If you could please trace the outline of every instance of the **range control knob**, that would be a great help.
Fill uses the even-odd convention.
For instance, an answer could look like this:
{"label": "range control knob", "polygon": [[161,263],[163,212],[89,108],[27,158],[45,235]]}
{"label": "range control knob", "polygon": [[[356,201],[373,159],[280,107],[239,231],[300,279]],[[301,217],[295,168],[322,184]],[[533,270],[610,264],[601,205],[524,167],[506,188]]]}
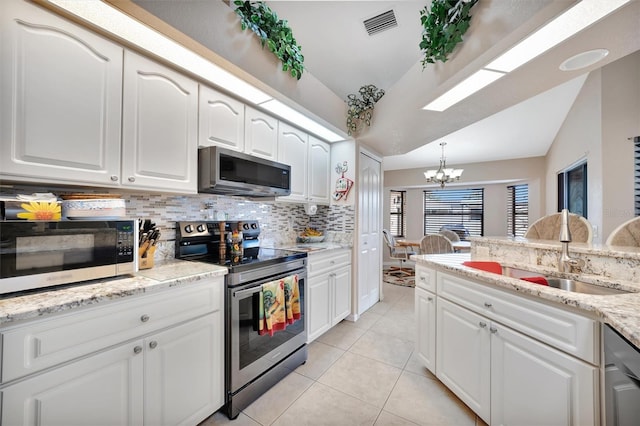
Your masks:
{"label": "range control knob", "polygon": [[204,224],[199,224],[197,227],[197,231],[199,232],[203,232],[207,229],[206,228]]}
{"label": "range control knob", "polygon": [[187,233],[192,233],[194,229],[193,230],[193,226],[189,224],[184,227],[184,231]]}
{"label": "range control knob", "polygon": [[258,228],[258,224],[256,223],[251,223],[251,227],[252,229],[256,229]]}
{"label": "range control knob", "polygon": [[251,225],[247,223],[243,223],[242,226],[243,229],[248,230],[250,226]]}

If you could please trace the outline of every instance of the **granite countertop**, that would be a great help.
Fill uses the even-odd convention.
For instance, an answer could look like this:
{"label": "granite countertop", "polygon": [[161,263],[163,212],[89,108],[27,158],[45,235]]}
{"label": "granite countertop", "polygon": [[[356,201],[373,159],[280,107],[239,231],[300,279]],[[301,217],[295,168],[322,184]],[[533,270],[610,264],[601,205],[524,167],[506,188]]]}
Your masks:
{"label": "granite countertop", "polygon": [[351,248],[348,246],[343,244],[332,242],[321,242],[317,243],[299,243],[288,245],[283,245],[276,248],[279,248],[297,251],[301,251],[306,252],[310,254],[325,251],[346,248]]}
{"label": "granite countertop", "polygon": [[23,292],[0,297],[0,326],[7,325],[23,320],[27,320],[72,309],[98,304],[140,294],[149,293],[173,287],[187,285],[207,278],[227,275],[228,270],[224,267],[205,263],[184,261],[172,259],[156,263],[153,268],[140,271],[134,275],[105,279],[100,279],[56,287],[52,290]]}
{"label": "granite countertop", "polygon": [[[410,257],[418,264],[452,272],[488,284],[503,288],[558,304],[569,306],[596,316],[605,323],[610,325],[628,340],[640,348],[640,293],[638,287],[622,281],[608,279],[603,281],[600,277],[582,275],[573,277],[585,282],[632,291],[632,293],[613,295],[593,295],[566,291],[536,284],[515,278],[483,271],[462,265],[464,261],[470,260],[470,253],[456,253],[452,254],[428,255],[417,255]],[[522,268],[543,274],[553,274],[557,276],[557,272],[531,265],[511,265],[504,262],[503,266]]]}

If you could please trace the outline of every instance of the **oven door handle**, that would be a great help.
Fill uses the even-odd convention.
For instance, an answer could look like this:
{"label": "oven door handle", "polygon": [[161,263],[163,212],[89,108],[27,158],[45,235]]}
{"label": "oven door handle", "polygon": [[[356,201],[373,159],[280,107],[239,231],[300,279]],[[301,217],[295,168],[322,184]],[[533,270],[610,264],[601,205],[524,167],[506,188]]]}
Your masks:
{"label": "oven door handle", "polygon": [[235,299],[249,295],[261,292],[262,290],[262,286],[255,286],[257,287],[252,287],[248,289],[241,290],[233,292],[233,298]]}

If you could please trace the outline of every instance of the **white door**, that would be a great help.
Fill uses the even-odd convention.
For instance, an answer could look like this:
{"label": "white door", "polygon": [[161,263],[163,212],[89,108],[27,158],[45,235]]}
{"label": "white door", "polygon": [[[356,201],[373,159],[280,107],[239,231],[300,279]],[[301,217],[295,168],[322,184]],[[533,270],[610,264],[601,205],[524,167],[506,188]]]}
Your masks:
{"label": "white door", "polygon": [[417,331],[416,348],[418,357],[424,366],[435,375],[436,369],[435,363],[436,355],[436,295],[420,288],[415,287],[415,315],[417,323]]}
{"label": "white door", "polygon": [[123,125],[122,184],[128,186],[178,192],[197,192],[197,139],[198,107],[198,83],[166,67],[127,50],[125,54]]}
{"label": "white door", "polygon": [[77,184],[88,183],[112,186],[119,186],[120,164],[123,48],[115,44],[27,2],[1,1],[0,6],[0,137],[0,173],[17,177],[34,178],[47,182],[58,181]]}
{"label": "white door", "polygon": [[351,268],[347,266],[340,268],[333,273],[333,317],[331,323],[335,325],[348,316],[351,311]]}
{"label": "white door", "polygon": [[197,424],[223,405],[224,401],[224,365],[222,312],[218,311],[199,319],[174,327],[145,339],[145,389],[144,412],[145,425],[186,425]]}
{"label": "white door", "polygon": [[245,106],[245,151],[246,153],[270,160],[277,161],[278,147],[278,120],[275,118],[248,106]]}
{"label": "white door", "polygon": [[358,190],[358,261],[357,265],[358,291],[357,311],[360,315],[379,301],[382,276],[380,247],[381,231],[381,213],[382,209],[381,198],[381,165],[379,161],[366,154],[361,152],[359,157]]}
{"label": "white door", "polygon": [[142,341],[132,342],[19,382],[1,390],[2,402],[2,425],[30,426],[43,425],[85,425],[100,426],[125,425],[138,426],[143,423],[143,354]]}
{"label": "white door", "polygon": [[490,403],[491,399],[490,388],[491,370],[489,321],[485,318],[439,297],[437,302],[436,363],[436,376],[464,402],[486,422],[490,423]]}
{"label": "white door", "polygon": [[504,326],[491,324],[491,425],[597,425],[599,400],[594,389],[598,389],[598,372],[597,368],[514,331]]}
{"label": "white door", "polygon": [[244,151],[244,131],[245,107],[243,103],[235,99],[225,95],[207,86],[199,85],[198,141],[198,145],[202,147],[214,146],[219,146],[237,151]]}

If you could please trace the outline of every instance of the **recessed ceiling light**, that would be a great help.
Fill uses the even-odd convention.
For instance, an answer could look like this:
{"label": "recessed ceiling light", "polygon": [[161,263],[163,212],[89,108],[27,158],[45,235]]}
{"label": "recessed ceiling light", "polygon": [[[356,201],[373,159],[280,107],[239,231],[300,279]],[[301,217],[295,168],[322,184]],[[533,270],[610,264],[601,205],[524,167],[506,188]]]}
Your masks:
{"label": "recessed ceiling light", "polygon": [[606,49],[593,49],[595,50],[586,51],[573,56],[567,59],[559,66],[560,70],[567,71],[572,71],[582,69],[592,65],[598,62],[607,56],[610,52]]}

